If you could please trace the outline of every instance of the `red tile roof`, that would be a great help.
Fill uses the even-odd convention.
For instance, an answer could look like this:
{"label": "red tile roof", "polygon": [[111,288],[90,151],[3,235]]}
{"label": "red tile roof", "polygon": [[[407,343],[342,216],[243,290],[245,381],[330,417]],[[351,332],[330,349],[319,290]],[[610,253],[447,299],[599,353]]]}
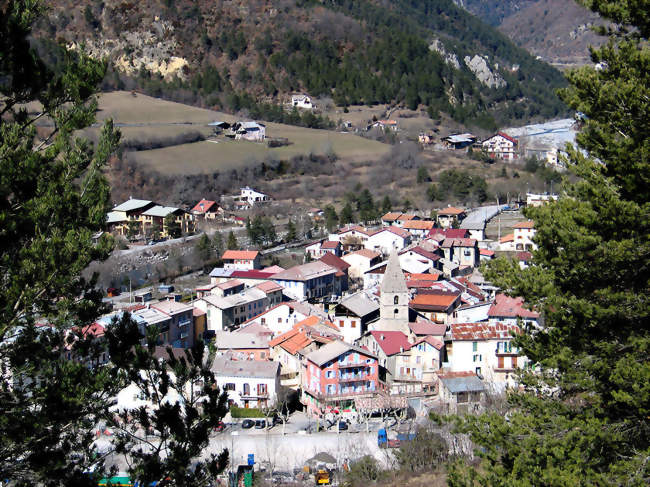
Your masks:
{"label": "red tile roof", "polygon": [[206,213],[212,209],[214,211],[218,209],[218,206],[216,202],[211,200],[202,199],[193,207],[191,211],[201,213]]}
{"label": "red tile roof", "polygon": [[426,320],[422,320],[418,321],[409,323],[409,327],[412,332],[416,335],[422,335],[443,336],[446,332],[446,325],[444,324],[433,323],[433,322]]}
{"label": "red tile roof", "polygon": [[438,216],[457,216],[461,214],[465,213],[465,210],[458,208],[452,207],[449,207],[442,209],[437,212]]}
{"label": "red tile roof", "polygon": [[391,226],[389,227],[385,227],[376,231],[371,233],[370,236],[373,236],[382,232],[387,231],[388,231],[403,238],[406,238],[410,236],[410,234],[408,231],[396,226]]}
{"label": "red tile roof", "polygon": [[475,239],[467,238],[447,238],[442,242],[441,247],[447,248],[452,246],[461,247],[474,247],[477,241]]}
{"label": "red tile roof", "polygon": [[319,260],[330,266],[335,268],[341,272],[344,272],[351,267],[351,265],[339,257],[329,252],[325,254]]}
{"label": "red tile roof", "polygon": [[423,342],[425,342],[431,345],[438,350],[440,350],[444,347],[444,342],[432,336],[427,336],[422,338],[421,338],[414,343],[413,346],[415,346]]}
{"label": "red tile roof", "polygon": [[268,281],[257,284],[255,287],[261,290],[266,293],[277,292],[275,291],[280,291],[284,288],[283,287],[273,281]]}
{"label": "red tile roof", "polygon": [[226,290],[234,288],[234,287],[243,286],[243,282],[237,279],[231,279],[216,285],[215,287],[222,290]]}
{"label": "red tile roof", "polygon": [[416,215],[412,214],[400,214],[400,216],[396,219],[399,221],[405,221],[403,222],[411,221],[416,218]]}
{"label": "red tile roof", "polygon": [[477,323],[457,323],[451,325],[450,336],[453,341],[472,341],[496,339],[502,339],[511,338],[513,334],[520,334],[520,328],[516,325],[508,325],[501,323],[491,324],[487,322],[479,322]]}
{"label": "red tile roof", "polygon": [[341,234],[353,231],[356,231],[360,233],[365,234],[367,235],[368,233],[366,229],[358,225],[349,225],[344,227],[343,227],[338,230],[338,234]]}
{"label": "red tile roof", "polygon": [[442,235],[446,238],[469,238],[469,231],[465,229],[455,229],[451,228],[445,229],[434,228],[429,232],[429,236]]}
{"label": "red tile roof", "polygon": [[269,279],[277,273],[271,272],[267,272],[259,270],[241,270],[237,271],[233,271],[230,277],[232,278],[245,279]]}
{"label": "red tile roof", "polygon": [[525,318],[539,318],[539,313],[524,308],[524,300],[520,297],[513,298],[502,294],[497,294],[494,302],[488,312],[488,317],[507,318],[514,318],[518,317]]}
{"label": "red tile roof", "polygon": [[406,273],[405,275],[407,279],[421,281],[438,281],[442,274],[434,273]]}
{"label": "red tile roof", "polygon": [[526,221],[523,221],[516,224],[511,228],[515,229],[533,229],[534,227],[534,221],[530,220]]}
{"label": "red tile roof", "polygon": [[514,232],[503,237],[499,240],[500,243],[504,243],[513,242],[514,240]]}
{"label": "red tile roof", "polygon": [[436,224],[432,221],[420,220],[410,220],[404,222],[403,227],[404,229],[423,230],[431,230],[434,226]]}
{"label": "red tile roof", "polygon": [[419,246],[416,246],[399,252],[399,255],[407,254],[407,253],[411,252],[415,253],[432,261],[437,261],[440,259],[440,255],[428,251]]}
{"label": "red tile roof", "polygon": [[389,212],[382,216],[382,221],[390,222],[394,222],[395,221],[400,217],[401,213],[399,212]]}
{"label": "red tile roof", "polygon": [[480,255],[482,255],[492,257],[496,254],[495,253],[493,250],[487,249],[479,249]]}
{"label": "red tile roof", "polygon": [[452,293],[442,293],[432,294],[426,293],[428,294],[418,294],[414,299],[410,301],[410,306],[416,309],[436,311],[447,311],[457,300],[460,294]]}
{"label": "red tile roof", "polygon": [[517,253],[517,259],[520,261],[525,261],[523,262],[530,261],[532,258],[532,253],[527,251],[522,251]]}
{"label": "red tile roof", "polygon": [[234,250],[227,250],[223,253],[222,258],[224,260],[253,260],[259,255],[258,251]]}
{"label": "red tile roof", "polygon": [[370,333],[384,353],[389,356],[409,350],[412,346],[407,337],[402,331],[371,331]]}
{"label": "red tile roof", "polygon": [[514,138],[503,132],[499,132],[495,135],[499,135],[508,140],[516,145],[517,145],[518,141]]}
{"label": "red tile roof", "polygon": [[325,241],[321,244],[321,248],[324,249],[335,249],[339,247],[341,245],[340,242],[336,241]]}

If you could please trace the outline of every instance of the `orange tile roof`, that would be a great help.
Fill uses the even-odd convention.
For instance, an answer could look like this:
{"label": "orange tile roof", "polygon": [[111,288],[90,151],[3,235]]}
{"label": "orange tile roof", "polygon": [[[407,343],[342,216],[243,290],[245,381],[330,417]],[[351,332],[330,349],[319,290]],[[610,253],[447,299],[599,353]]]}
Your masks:
{"label": "orange tile roof", "polygon": [[396,220],[400,217],[401,213],[399,212],[389,212],[382,216],[382,221],[392,222]]}
{"label": "orange tile roof", "polygon": [[422,309],[445,310],[452,306],[459,296],[458,294],[418,294],[410,303],[411,307]]}
{"label": "orange tile roof", "polygon": [[256,285],[255,287],[261,290],[266,293],[268,293],[278,291],[283,289],[283,287],[273,281],[266,281]]}
{"label": "orange tile roof", "polygon": [[403,226],[404,229],[425,230],[431,230],[434,226],[434,221],[418,220],[409,220],[404,223]]}
{"label": "orange tile roof", "polygon": [[502,243],[513,242],[514,240],[514,234],[512,233],[501,238],[499,242]]}
{"label": "orange tile roof", "polygon": [[192,209],[193,212],[206,213],[212,209],[212,207],[216,205],[215,211],[217,208],[218,210],[218,206],[216,202],[211,200],[201,199]]}
{"label": "orange tile roof", "polygon": [[534,227],[534,221],[530,220],[526,221],[523,221],[516,224],[511,228],[518,229],[533,229]]}
{"label": "orange tile roof", "polygon": [[226,250],[222,256],[222,259],[227,260],[236,260],[234,259],[243,260],[253,260],[258,256],[259,252],[257,251],[235,250]]}
{"label": "orange tile roof", "polygon": [[400,214],[400,216],[396,219],[399,221],[409,221],[414,219],[415,217],[416,219],[416,215],[410,214]]}
{"label": "orange tile roof", "polygon": [[439,281],[441,274],[435,273],[430,274],[426,273],[406,273],[405,275],[407,279],[421,281]]}
{"label": "orange tile roof", "polygon": [[438,215],[447,216],[456,216],[465,213],[465,210],[453,207],[448,207],[443,209],[442,209],[437,212]]}
{"label": "orange tile roof", "polygon": [[513,298],[504,294],[497,294],[493,303],[488,312],[488,316],[493,317],[504,317],[513,318],[517,317],[528,318],[538,318],[539,314],[524,307],[524,301],[522,297]]}

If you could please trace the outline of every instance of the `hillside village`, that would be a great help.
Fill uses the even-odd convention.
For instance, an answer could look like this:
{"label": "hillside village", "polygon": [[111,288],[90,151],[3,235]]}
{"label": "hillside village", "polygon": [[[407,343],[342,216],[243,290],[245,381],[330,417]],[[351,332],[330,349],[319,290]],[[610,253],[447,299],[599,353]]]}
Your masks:
{"label": "hillside village", "polygon": [[[163,298],[155,301],[150,287],[113,300],[114,310],[93,323],[89,330],[99,341],[114,317],[128,310],[145,335],[148,328],[157,327],[159,346],[186,350],[201,340],[214,347],[217,385],[228,392],[230,406],[271,411],[290,393],[297,397],[307,415],[323,420],[337,416],[354,423],[377,413],[405,414],[408,408],[446,413],[483,411],[487,398],[517,387],[516,370],[533,366],[511,343],[523,327],[543,327],[539,314],[520,299],[509,297],[483,278],[478,267],[499,252],[509,252],[525,268],[536,248],[534,221],[521,221],[513,225],[513,232],[496,241],[485,238],[486,224],[512,208],[494,205],[468,209],[449,207],[436,210],[434,219],[412,213],[388,212],[374,225],[347,224],[314,241],[302,243],[303,263],[286,268],[276,265],[264,266],[262,249],[227,249],[220,256],[221,266],[210,270],[209,281],[196,287],[190,297],[174,291],[173,285],[161,285],[157,294]],[[248,187],[220,202],[200,200],[190,211],[164,206],[151,201],[132,199],[119,204],[107,216],[107,230],[115,235],[159,239],[192,233],[202,221],[231,220],[238,209],[271,205],[272,197]],[[540,205],[552,198],[548,195],[528,195],[527,204]],[[323,211],[311,208],[310,214],[317,218]]]}

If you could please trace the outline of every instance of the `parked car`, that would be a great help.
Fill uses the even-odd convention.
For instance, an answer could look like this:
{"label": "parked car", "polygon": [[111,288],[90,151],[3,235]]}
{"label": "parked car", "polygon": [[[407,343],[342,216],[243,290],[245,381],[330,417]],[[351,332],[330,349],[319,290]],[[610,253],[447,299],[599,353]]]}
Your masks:
{"label": "parked car", "polygon": [[225,423],[222,422],[224,421],[219,421],[216,427],[215,426],[215,431],[220,432],[224,431],[225,427],[226,427]]}
{"label": "parked car", "polygon": [[242,428],[245,429],[249,429],[255,426],[255,421],[250,419],[245,419],[242,423]]}
{"label": "parked car", "polygon": [[259,419],[255,421],[255,429],[262,429],[266,428],[266,421],[262,419]]}
{"label": "parked car", "polygon": [[344,431],[348,430],[348,423],[345,421],[339,421],[339,423],[338,427],[339,431]]}

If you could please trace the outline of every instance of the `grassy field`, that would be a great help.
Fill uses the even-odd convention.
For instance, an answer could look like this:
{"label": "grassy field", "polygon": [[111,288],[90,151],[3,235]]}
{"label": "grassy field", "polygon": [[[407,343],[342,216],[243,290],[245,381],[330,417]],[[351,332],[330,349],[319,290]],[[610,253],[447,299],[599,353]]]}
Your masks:
{"label": "grassy field", "polygon": [[[350,134],[271,123],[266,123],[266,137],[283,137],[290,141],[292,145],[276,148],[268,148],[266,144],[232,140],[220,136],[214,140],[173,146],[165,148],[138,152],[132,155],[135,161],[166,174],[198,174],[236,168],[257,164],[268,159],[284,159],[309,153],[322,154],[333,152],[342,160],[373,160],[384,156],[390,151],[390,146]],[[235,116],[158,99],[139,94],[135,96],[128,92],[113,92],[101,95],[97,120],[112,118],[116,124],[129,124],[120,128],[125,139],[144,139],[158,137],[168,137],[196,130],[208,136],[212,130],[206,124],[214,120],[235,121]]]}

